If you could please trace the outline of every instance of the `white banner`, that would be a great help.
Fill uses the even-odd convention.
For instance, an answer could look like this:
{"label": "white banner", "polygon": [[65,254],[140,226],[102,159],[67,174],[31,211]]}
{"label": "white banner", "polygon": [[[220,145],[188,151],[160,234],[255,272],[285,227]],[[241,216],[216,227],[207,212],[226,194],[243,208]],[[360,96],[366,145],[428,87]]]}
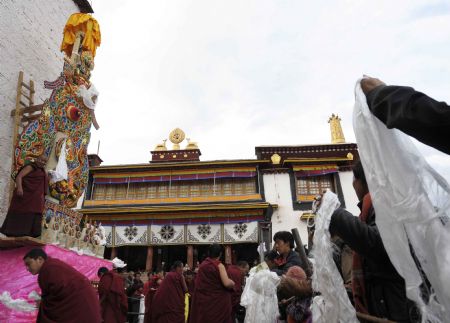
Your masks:
{"label": "white banner", "polygon": [[186,244],[185,237],[185,225],[175,225],[167,224],[165,225],[151,225],[151,239],[149,242],[153,245],[178,244]]}
{"label": "white banner", "polygon": [[105,230],[106,246],[108,247],[112,247],[113,243],[112,234],[113,230],[112,226],[103,226],[103,227]]}
{"label": "white banner", "polygon": [[115,246],[128,245],[132,244],[135,245],[148,245],[148,240],[147,225],[140,226],[130,225],[128,226],[115,226],[115,239],[114,244]]}
{"label": "white banner", "polygon": [[187,225],[187,243],[194,244],[203,244],[222,243],[222,235],[221,224],[197,224],[195,225]]}
{"label": "white banner", "polygon": [[258,243],[258,222],[254,220],[254,222],[227,224],[223,224],[223,231],[224,243],[236,243],[249,242],[253,242]]}

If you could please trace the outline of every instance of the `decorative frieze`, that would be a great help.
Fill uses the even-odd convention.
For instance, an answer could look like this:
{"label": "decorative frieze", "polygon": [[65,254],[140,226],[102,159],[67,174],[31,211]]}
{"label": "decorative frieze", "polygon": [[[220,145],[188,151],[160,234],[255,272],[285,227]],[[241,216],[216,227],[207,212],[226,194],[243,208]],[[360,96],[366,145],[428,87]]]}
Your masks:
{"label": "decorative frieze", "polygon": [[105,227],[107,246],[114,247],[128,245],[153,245],[157,246],[164,245],[206,244],[219,243],[219,244],[250,243],[257,243],[259,239],[258,235],[259,221],[243,222],[228,224],[215,224],[205,223],[185,225],[175,225],[171,224],[157,225],[141,225],[113,226]]}

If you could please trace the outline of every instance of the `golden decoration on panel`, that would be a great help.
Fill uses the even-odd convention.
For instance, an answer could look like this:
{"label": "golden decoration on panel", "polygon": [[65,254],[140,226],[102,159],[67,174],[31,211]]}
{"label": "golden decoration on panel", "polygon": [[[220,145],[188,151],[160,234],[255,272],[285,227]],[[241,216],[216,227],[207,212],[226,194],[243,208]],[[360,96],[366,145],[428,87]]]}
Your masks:
{"label": "golden decoration on panel", "polygon": [[281,158],[281,156],[275,153],[275,155],[274,153],[271,157],[272,164],[276,165],[280,164]]}

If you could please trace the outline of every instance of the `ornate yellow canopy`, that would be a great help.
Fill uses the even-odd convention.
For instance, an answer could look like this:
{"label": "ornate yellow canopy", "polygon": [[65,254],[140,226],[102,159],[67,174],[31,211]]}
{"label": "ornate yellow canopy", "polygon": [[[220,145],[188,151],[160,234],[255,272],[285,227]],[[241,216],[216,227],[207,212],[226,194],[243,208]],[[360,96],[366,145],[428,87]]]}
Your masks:
{"label": "ornate yellow canopy", "polygon": [[96,48],[100,45],[101,41],[101,37],[100,28],[98,22],[89,14],[79,13],[75,13],[70,16],[68,20],[64,29],[64,33],[63,40],[61,46],[61,51],[64,51],[69,58],[71,55],[73,46],[75,42],[77,33],[82,32],[84,36],[81,46],[82,46],[83,50],[90,51],[94,57],[96,53]]}

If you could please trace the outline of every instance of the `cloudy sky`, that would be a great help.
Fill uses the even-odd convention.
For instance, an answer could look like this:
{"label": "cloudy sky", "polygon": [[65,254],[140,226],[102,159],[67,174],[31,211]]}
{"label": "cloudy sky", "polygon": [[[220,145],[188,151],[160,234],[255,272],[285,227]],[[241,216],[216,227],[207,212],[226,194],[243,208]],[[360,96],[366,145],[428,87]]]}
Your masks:
{"label": "cloudy sky", "polygon": [[[258,0],[134,1],[94,0],[92,4],[102,32],[102,44],[97,53],[93,81],[100,92],[96,113],[101,129],[93,132],[89,152],[94,153],[100,140],[100,155],[105,164],[144,163],[150,159],[150,151],[176,127],[182,128],[188,137],[197,142],[202,152],[202,160],[254,158],[254,147],[260,145],[298,145],[330,142],[328,118],[332,113],[340,114],[347,142],[356,142],[352,127],[353,91],[355,82],[362,74],[375,75],[389,84],[410,85],[442,101],[450,102],[450,4],[446,1],[350,1],[268,1]],[[450,158],[430,148],[420,147],[428,160],[450,180]]]}

